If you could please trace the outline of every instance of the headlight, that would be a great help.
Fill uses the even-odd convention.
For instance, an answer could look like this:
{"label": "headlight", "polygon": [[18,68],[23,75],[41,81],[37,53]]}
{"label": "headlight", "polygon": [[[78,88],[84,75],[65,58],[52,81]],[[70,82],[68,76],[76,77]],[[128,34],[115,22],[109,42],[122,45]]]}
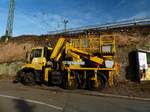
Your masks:
{"label": "headlight", "polygon": [[108,68],[113,68],[114,64],[114,61],[112,60],[105,60],[105,67]]}

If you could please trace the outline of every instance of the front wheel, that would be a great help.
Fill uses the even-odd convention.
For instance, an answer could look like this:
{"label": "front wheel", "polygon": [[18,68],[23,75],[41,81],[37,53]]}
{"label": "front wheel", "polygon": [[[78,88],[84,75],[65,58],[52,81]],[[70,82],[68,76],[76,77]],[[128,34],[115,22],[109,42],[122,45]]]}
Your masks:
{"label": "front wheel", "polygon": [[32,72],[28,72],[24,74],[24,77],[22,83],[25,85],[35,85],[35,81],[34,74]]}
{"label": "front wheel", "polygon": [[19,70],[14,78],[16,79],[13,80],[13,84],[14,83],[22,82],[22,80],[24,76],[24,73],[21,69],[20,72]]}

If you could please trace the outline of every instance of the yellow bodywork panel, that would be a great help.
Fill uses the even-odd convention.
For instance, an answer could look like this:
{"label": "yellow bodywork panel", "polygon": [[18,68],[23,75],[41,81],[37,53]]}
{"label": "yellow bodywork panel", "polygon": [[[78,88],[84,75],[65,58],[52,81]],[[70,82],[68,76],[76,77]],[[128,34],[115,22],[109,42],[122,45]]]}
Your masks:
{"label": "yellow bodywork panel", "polygon": [[26,64],[22,66],[21,69],[26,68],[34,68],[34,65],[32,64]]}
{"label": "yellow bodywork panel", "polygon": [[44,80],[48,82],[49,76],[48,78],[49,75],[49,71],[52,69],[48,68],[45,68]]}
{"label": "yellow bodywork panel", "polygon": [[45,66],[46,62],[46,59],[42,57],[38,57],[40,58],[34,58],[30,64],[26,64],[23,66],[21,67],[24,68],[34,68],[36,70],[42,70],[42,67]]}
{"label": "yellow bodywork panel", "polygon": [[[44,56],[44,47],[36,47],[31,50],[33,51],[39,49],[41,50],[41,56],[39,57],[32,57],[34,58],[30,61],[28,61],[30,62],[26,64],[21,68],[32,68],[36,70],[42,70],[42,67],[45,66],[46,62],[46,60]],[[49,48],[50,50],[52,49],[50,48]]]}

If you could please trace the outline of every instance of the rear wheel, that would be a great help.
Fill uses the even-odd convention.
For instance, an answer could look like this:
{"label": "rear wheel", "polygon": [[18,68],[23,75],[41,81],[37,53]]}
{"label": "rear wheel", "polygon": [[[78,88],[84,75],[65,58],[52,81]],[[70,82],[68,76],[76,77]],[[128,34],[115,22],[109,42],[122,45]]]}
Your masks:
{"label": "rear wheel", "polygon": [[62,81],[62,73],[58,71],[53,71],[50,76],[50,81],[52,85],[61,85]]}
{"label": "rear wheel", "polygon": [[27,72],[26,74],[25,72],[24,78],[22,83],[25,85],[35,85],[35,81],[34,74],[31,72]]}
{"label": "rear wheel", "polygon": [[101,84],[102,88],[101,86],[102,89],[106,88],[108,83],[108,79],[105,74],[101,73],[98,73],[98,78],[100,78],[103,82],[102,86]]}
{"label": "rear wheel", "polygon": [[103,76],[97,76],[97,83],[95,80],[91,80],[89,77],[87,84],[88,82],[88,89],[93,90],[99,90],[99,91],[104,89],[106,86],[106,80],[103,80],[105,79],[101,77]]}
{"label": "rear wheel", "polygon": [[94,80],[91,80],[89,78],[87,84],[88,82],[88,88],[89,90],[93,90],[94,88],[95,83]]}
{"label": "rear wheel", "polygon": [[94,89],[99,90],[103,90],[104,88],[104,80],[100,77],[98,77],[97,82],[97,87]]}

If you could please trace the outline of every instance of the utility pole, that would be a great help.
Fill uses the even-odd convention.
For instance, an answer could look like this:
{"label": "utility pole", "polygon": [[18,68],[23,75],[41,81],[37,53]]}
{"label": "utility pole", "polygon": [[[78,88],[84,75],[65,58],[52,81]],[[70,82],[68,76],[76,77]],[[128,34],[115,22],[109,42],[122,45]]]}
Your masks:
{"label": "utility pole", "polygon": [[65,19],[64,22],[64,32],[67,32],[67,25],[69,21]]}
{"label": "utility pole", "polygon": [[6,39],[5,40],[5,41],[9,41],[7,40],[12,37],[13,33],[13,26],[14,16],[15,4],[15,0],[10,0],[10,3],[8,17],[7,24],[5,34],[2,38]]}

